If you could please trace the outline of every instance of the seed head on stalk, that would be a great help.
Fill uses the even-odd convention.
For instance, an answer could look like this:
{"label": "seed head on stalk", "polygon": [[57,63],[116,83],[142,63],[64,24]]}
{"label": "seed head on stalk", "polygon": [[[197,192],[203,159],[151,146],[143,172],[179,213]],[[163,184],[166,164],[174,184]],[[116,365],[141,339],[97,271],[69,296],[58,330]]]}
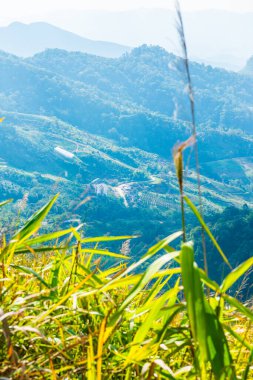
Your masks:
{"label": "seed head on stalk", "polygon": [[183,156],[183,152],[187,147],[192,146],[195,142],[195,136],[192,135],[189,139],[174,148],[173,155],[176,172],[179,185],[180,192],[181,210],[182,220],[183,238],[184,243],[186,240],[185,216],[184,209],[184,171]]}
{"label": "seed head on stalk", "polygon": [[[187,92],[190,104],[191,118],[193,143],[193,148],[195,156],[195,161],[197,177],[197,182],[199,201],[200,213],[203,218],[203,207],[201,187],[200,173],[199,156],[197,138],[196,122],[195,107],[195,103],[193,87],[191,78],[189,62],[187,46],[186,40],[183,20],[182,13],[179,1],[175,0],[175,6],[176,10],[177,20],[176,26],[178,34],[182,52],[182,59],[184,71],[186,76],[187,86]],[[202,243],[204,263],[205,270],[208,275],[208,270],[206,249],[205,234],[202,226]],[[181,199],[181,209],[183,202]],[[181,217],[184,219],[184,216]],[[180,181],[179,184],[180,187]],[[180,191],[181,194],[181,188]]]}

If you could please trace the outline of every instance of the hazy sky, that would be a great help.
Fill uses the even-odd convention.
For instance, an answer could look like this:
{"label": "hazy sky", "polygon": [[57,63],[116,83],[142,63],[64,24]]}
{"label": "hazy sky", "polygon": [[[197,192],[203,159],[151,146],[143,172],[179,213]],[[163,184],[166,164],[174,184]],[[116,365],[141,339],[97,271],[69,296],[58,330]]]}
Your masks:
{"label": "hazy sky", "polygon": [[[6,26],[15,21],[27,23],[40,21],[49,23],[71,32],[75,33],[86,38],[109,41],[133,47],[144,43],[162,46],[168,50],[178,53],[177,38],[175,23],[175,14],[171,12],[164,12],[163,9],[175,10],[175,0],[170,0],[1,0],[0,26]],[[186,31],[189,43],[189,51],[192,58],[196,59],[200,58],[228,68],[227,63],[233,62],[233,69],[238,69],[244,66],[245,62],[253,54],[253,39],[248,37],[253,35],[253,0],[181,0],[180,3],[183,11],[189,11],[184,16]],[[234,14],[223,12],[204,14],[200,17],[196,11],[200,10],[217,10],[235,12]],[[141,11],[118,14],[111,11],[137,10],[142,9]],[[89,10],[102,11],[108,11],[108,13],[101,12],[84,12]],[[146,11],[147,8],[155,10]]]}
{"label": "hazy sky", "polygon": [[[114,10],[118,10],[133,9],[141,7],[150,8],[154,7],[173,8],[174,0],[2,0],[1,8],[0,21],[1,24],[17,20],[20,21],[31,21],[33,16],[41,15],[55,10],[74,9],[82,10],[89,9]],[[253,11],[253,0],[181,0],[182,9],[193,11],[201,9],[222,9],[232,11],[242,12]]]}

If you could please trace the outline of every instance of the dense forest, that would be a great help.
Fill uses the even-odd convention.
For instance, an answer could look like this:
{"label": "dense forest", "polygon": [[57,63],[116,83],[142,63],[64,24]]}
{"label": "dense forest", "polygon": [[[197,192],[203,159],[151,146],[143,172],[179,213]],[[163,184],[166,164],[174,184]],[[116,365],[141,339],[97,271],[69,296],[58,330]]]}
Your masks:
{"label": "dense forest", "polygon": [[[74,53],[56,49],[48,50],[33,57],[24,59],[1,52],[0,66],[5,75],[0,78],[1,112],[5,119],[1,124],[0,157],[1,199],[14,198],[14,203],[6,208],[1,224],[12,221],[9,225],[14,228],[17,213],[21,221],[30,216],[34,210],[59,191],[61,195],[49,219],[47,228],[53,225],[61,228],[84,223],[86,236],[117,234],[121,235],[136,234],[141,237],[133,243],[133,257],[140,256],[152,243],[166,236],[167,232],[180,229],[180,212],[178,184],[172,161],[172,148],[179,141],[185,140],[190,133],[189,110],[182,64],[179,58],[158,47],[141,46],[117,59],[104,58],[78,52]],[[206,221],[222,220],[222,209],[241,210],[246,202],[250,211],[252,204],[252,167],[253,148],[251,103],[253,95],[251,78],[238,74],[191,62],[192,79],[195,87],[202,190]],[[235,239],[231,220],[225,228],[230,239],[222,239],[225,249],[228,242],[234,241],[233,252],[227,247],[234,264],[238,263],[237,258],[247,258],[247,250],[242,240]],[[194,202],[198,202],[196,175],[189,156],[185,177],[185,190]],[[57,151],[58,147],[73,155],[69,159]],[[194,220],[189,219],[191,229],[195,228]],[[243,223],[236,230],[247,228]],[[219,240],[219,227],[215,228]],[[221,276],[219,269],[216,276]]]}

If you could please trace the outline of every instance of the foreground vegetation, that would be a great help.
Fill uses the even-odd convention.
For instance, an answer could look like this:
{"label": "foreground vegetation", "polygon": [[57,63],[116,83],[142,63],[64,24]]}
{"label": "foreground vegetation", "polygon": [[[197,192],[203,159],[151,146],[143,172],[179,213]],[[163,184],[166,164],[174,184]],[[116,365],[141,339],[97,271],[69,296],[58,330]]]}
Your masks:
{"label": "foreground vegetation", "polygon": [[[1,297],[0,376],[13,379],[137,379],[191,379],[252,379],[253,349],[251,344],[253,336],[252,322],[253,315],[250,303],[246,305],[239,302],[238,298],[229,295],[229,291],[246,273],[253,266],[252,257],[231,272],[220,285],[208,278],[207,274],[194,263],[194,249],[191,242],[184,243],[178,252],[171,247],[176,244],[182,233],[178,231],[153,246],[139,261],[129,264],[129,236],[124,237],[84,238],[80,229],[70,229],[39,236],[38,231],[55,201],[56,197],[29,220],[24,227],[11,237],[2,237],[0,254],[1,270],[0,293]],[[226,257],[189,199],[185,198],[225,261]],[[110,242],[123,240],[121,254],[108,251]]]}

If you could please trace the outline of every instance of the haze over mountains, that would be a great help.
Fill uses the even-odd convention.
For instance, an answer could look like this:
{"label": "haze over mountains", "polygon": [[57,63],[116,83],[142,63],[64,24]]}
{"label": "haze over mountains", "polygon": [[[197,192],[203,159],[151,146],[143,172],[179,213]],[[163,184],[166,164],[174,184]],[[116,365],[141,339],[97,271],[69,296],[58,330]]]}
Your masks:
{"label": "haze over mountains", "polygon": [[250,76],[253,76],[253,56],[251,57],[250,57],[245,66],[241,71],[242,74]]}
{"label": "haze over mountains", "polygon": [[[27,25],[20,23],[14,23],[9,26],[0,28],[0,49],[22,56],[30,56],[47,48],[59,48],[71,51],[80,51],[108,57],[118,57],[132,47],[136,47],[145,43],[162,46],[168,51],[179,54],[179,44],[175,24],[175,12],[164,9],[139,9],[128,11],[115,12],[107,11],[59,11],[41,15],[34,18],[37,22]],[[248,37],[253,33],[252,13],[235,13],[224,11],[201,11],[197,12],[184,12],[185,26],[190,57],[196,61],[231,70],[238,71],[242,69],[253,52],[253,46],[252,39]]]}
{"label": "haze over mountains", "polygon": [[[59,11],[41,15],[36,18],[37,21],[46,21],[64,29],[69,30],[81,36],[95,40],[103,40],[115,42],[128,46],[135,47],[145,43],[156,45],[160,45],[170,52],[179,53],[179,45],[175,25],[175,12],[164,9],[139,9],[136,10],[116,12],[106,11]],[[253,17],[252,13],[234,13],[226,11],[217,11],[184,12],[184,19],[190,57],[194,60],[205,63],[238,71],[244,67],[248,58],[253,54],[253,44],[251,36],[253,35]]]}
{"label": "haze over mountains", "polygon": [[106,57],[118,57],[130,50],[130,48],[119,44],[101,41],[96,41],[81,37],[72,33],[44,22],[33,23],[27,25],[19,22],[15,22],[6,27],[0,27],[0,50],[8,52],[23,57],[28,57],[49,48],[57,48],[69,51],[78,51]]}
{"label": "haze over mountains", "polygon": [[[189,112],[183,73],[177,69],[181,65],[177,57],[158,47],[141,46],[117,59],[104,58],[77,52],[73,53],[58,49],[48,50],[26,60],[3,52],[0,56],[0,71],[5,74],[0,77],[1,114],[7,117],[1,128],[1,195],[20,199],[27,190],[30,194],[32,202],[40,201],[60,186],[64,202],[76,201],[78,194],[89,191],[97,207],[106,208],[105,216],[115,202],[120,205],[122,213],[132,213],[134,220],[139,215],[137,211],[155,213],[157,209],[162,219],[164,205],[169,206],[171,211],[178,207],[177,183],[172,164],[171,151],[176,142],[185,140],[190,135]],[[253,138],[252,134],[253,112],[253,79],[192,62],[191,67],[195,89],[205,207],[219,209],[227,205],[242,205],[246,202],[253,204],[252,185]],[[194,184],[194,172],[190,166],[187,190],[194,201],[197,194]],[[69,160],[55,152],[58,146],[73,154],[74,158]],[[146,210],[146,204],[155,205]],[[34,185],[30,189],[31,179]]]}

